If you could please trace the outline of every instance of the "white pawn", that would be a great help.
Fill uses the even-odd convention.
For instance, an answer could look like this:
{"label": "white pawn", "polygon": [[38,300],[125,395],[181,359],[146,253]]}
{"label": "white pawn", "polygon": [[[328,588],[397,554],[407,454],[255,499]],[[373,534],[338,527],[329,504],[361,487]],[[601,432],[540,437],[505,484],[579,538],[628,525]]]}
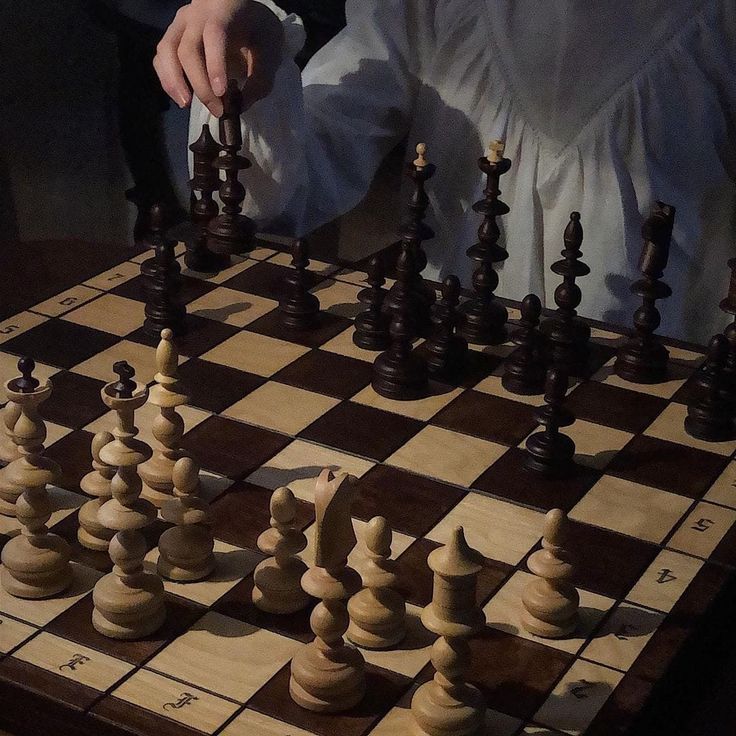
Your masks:
{"label": "white pawn", "polygon": [[406,607],[404,599],[395,588],[397,583],[396,562],[391,557],[392,531],[384,517],[378,516],[370,520],[366,528],[364,540],[368,554],[368,561],[363,568],[362,575],[364,588],[352,597],[348,604],[350,623],[346,637],[355,644],[368,649],[387,649],[399,643],[406,636]]}
{"label": "white pawn", "polygon": [[309,597],[301,587],[301,577],[308,569],[306,564],[296,555],[306,547],[307,541],[303,532],[294,526],[297,509],[297,502],[291,490],[285,486],[274,491],[270,501],[271,527],[259,536],[257,542],[258,547],[263,553],[271,556],[259,564],[255,569],[252,596],[253,603],[261,610],[277,614],[289,614],[304,609],[309,603]]}
{"label": "white pawn", "polygon": [[108,551],[109,543],[115,532],[103,526],[100,522],[98,517],[101,506],[112,497],[111,482],[117,469],[101,461],[100,453],[105,446],[115,439],[109,431],[101,431],[94,435],[91,445],[93,470],[82,478],[80,485],[81,489],[87,494],[95,497],[84,504],[79,511],[79,527],[77,536],[81,545],[91,550],[104,552]]}
{"label": "white pawn", "polygon": [[191,582],[203,579],[212,573],[215,567],[214,546],[207,504],[198,494],[200,489],[199,468],[191,458],[186,457],[180,459],[175,463],[172,474],[175,498],[165,501],[161,509],[161,514],[164,520],[177,525],[164,531],[159,540],[159,549],[158,572],[162,577],[179,582]]}
{"label": "white pawn", "polygon": [[579,613],[579,595],[575,587],[569,582],[574,570],[568,554],[563,548],[567,533],[567,516],[561,509],[553,509],[546,514],[542,549],[533,553],[528,560],[528,568],[537,577],[529,582],[522,595],[524,609],[521,620],[523,626],[528,632],[543,638],[563,638],[572,634],[578,625]]}

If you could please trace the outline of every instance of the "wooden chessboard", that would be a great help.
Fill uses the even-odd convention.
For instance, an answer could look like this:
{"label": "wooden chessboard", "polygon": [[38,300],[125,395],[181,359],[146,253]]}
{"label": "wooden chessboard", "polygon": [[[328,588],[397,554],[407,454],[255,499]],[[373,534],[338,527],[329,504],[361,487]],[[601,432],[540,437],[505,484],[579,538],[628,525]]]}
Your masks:
{"label": "wooden chessboard", "polygon": [[[105,639],[91,628],[91,588],[108,564],[106,556],[83,550],[76,541],[77,509],[85,500],[78,481],[89,470],[91,433],[111,424],[99,394],[115,360],[128,359],[143,382],[153,380],[155,343],[142,333],[144,294],[139,255],[0,324],[0,371],[4,380],[14,375],[17,355],[34,356],[39,376],[53,377],[54,395],[43,407],[49,430],[48,454],[64,468],[59,487],[51,489],[55,510],[49,526],[75,546],[74,587],[60,599],[25,603],[0,593],[0,725],[49,734],[193,736],[201,733],[228,736],[393,736],[406,732],[412,689],[430,675],[429,638],[416,617],[431,596],[431,575],[425,560],[457,524],[464,525],[469,542],[488,558],[478,588],[488,625],[473,641],[473,679],[488,698],[490,735],[581,733],[597,736],[629,733],[657,697],[682,652],[703,631],[736,565],[736,443],[704,443],[686,435],[682,423],[702,353],[673,346],[670,378],[659,386],[631,386],[612,375],[611,361],[621,337],[615,330],[593,329],[596,371],[591,380],[572,387],[568,402],[578,418],[569,431],[577,445],[578,472],[563,482],[549,481],[522,469],[523,443],[535,427],[531,410],[542,398],[510,395],[501,388],[500,370],[510,345],[474,349],[462,386],[434,384],[431,397],[410,403],[384,400],[370,389],[372,353],[355,348],[350,338],[363,274],[314,261],[314,289],[327,313],[318,329],[298,336],[281,329],[274,308],[290,259],[265,245],[216,276],[204,279],[185,272],[184,289],[191,330],[180,342],[183,375],[193,399],[182,411],[187,425],[186,446],[206,470],[204,489],[212,504],[218,569],[212,580],[188,585],[167,583],[168,622],[154,637],[132,644]],[[394,549],[409,602],[410,634],[398,651],[367,653],[369,693],[358,709],[342,715],[318,715],[300,710],[288,697],[289,658],[310,638],[307,612],[285,618],[261,613],[251,605],[252,571],[260,559],[255,539],[268,525],[270,491],[288,484],[300,500],[299,523],[310,535],[314,478],[325,465],[359,477],[359,497],[354,509],[358,531],[375,513],[385,515],[394,530]],[[544,512],[553,506],[569,510],[583,620],[576,638],[558,642],[538,640],[519,629],[519,594],[527,578],[525,559],[539,544]],[[137,414],[142,437],[149,440],[154,410],[147,406]],[[17,532],[16,520],[0,517],[0,541]],[[152,546],[165,524],[160,521],[148,532]]]}

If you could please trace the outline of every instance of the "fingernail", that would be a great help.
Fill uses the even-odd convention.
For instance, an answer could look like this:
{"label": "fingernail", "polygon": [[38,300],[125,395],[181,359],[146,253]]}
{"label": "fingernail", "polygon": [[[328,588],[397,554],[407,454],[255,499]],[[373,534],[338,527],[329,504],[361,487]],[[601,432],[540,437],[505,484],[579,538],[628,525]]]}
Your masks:
{"label": "fingernail", "polygon": [[224,78],[219,75],[212,80],[213,92],[219,97],[224,96],[226,89],[226,84]]}
{"label": "fingernail", "polygon": [[186,108],[189,104],[189,98],[185,94],[181,93],[179,95],[179,105],[181,109]]}

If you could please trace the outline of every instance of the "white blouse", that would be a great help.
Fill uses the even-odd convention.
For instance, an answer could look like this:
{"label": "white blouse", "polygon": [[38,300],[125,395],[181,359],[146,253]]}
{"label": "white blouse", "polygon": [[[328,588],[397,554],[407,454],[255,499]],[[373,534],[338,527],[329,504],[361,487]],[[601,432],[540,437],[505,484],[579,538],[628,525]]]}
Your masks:
{"label": "white blouse", "polygon": [[[289,52],[278,74],[273,94],[243,114],[245,149],[255,166],[243,175],[248,189],[245,211],[265,225],[284,220],[302,234],[352,208],[362,199],[383,156],[408,132],[410,142],[425,141],[438,171],[428,186],[435,239],[426,244],[431,279],[456,272],[468,287],[474,264],[464,253],[475,240],[480,218],[470,207],[482,195],[483,176],[475,163],[492,138],[504,138],[513,169],[501,179],[502,197],[512,211],[502,219],[502,242],[510,256],[500,269],[499,295],[519,299],[533,291],[550,307],[559,278],[548,270],[562,249],[562,235],[571,211],[580,211],[585,234],[583,253],[593,273],[581,280],[583,315],[628,326],[638,302],[628,288],[637,275],[642,221],[657,198],[677,207],[675,229],[666,278],[675,295],[661,304],[663,333],[703,341],[727,323],[717,304],[726,292],[729,272],[725,262],[736,253],[736,0],[727,0],[405,0],[347,0],[348,27],[313,58],[301,76],[291,57],[304,41],[300,19],[282,14]],[[194,104],[189,135],[196,138],[204,122],[217,125],[203,106]]]}

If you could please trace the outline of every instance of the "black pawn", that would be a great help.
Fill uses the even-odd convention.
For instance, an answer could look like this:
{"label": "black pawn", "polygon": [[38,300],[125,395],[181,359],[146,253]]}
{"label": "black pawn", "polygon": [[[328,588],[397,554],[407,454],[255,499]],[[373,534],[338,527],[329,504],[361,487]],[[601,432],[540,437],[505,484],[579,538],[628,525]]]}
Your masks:
{"label": "black pawn", "polygon": [[319,300],[315,295],[309,292],[309,276],[307,269],[309,263],[308,242],[304,239],[299,239],[293,244],[292,255],[292,264],[293,268],[286,279],[284,298],[280,299],[279,309],[281,322],[285,327],[295,330],[307,330],[316,326],[320,310]]}
{"label": "black pawn", "polygon": [[393,400],[413,400],[425,397],[428,392],[428,374],[426,361],[413,350],[412,342],[413,330],[409,318],[403,315],[394,315],[390,325],[391,347],[377,357],[374,363],[373,389],[380,395]]}
{"label": "black pawn", "polygon": [[708,351],[708,365],[702,376],[705,385],[703,397],[688,407],[688,414],[684,424],[688,434],[698,439],[713,442],[736,440],[736,424],[734,420],[733,406],[723,395],[724,369],[728,353],[728,343],[724,335],[716,335],[710,341]]}
{"label": "black pawn", "polygon": [[127,399],[132,397],[137,385],[133,379],[135,374],[134,369],[125,361],[119,361],[113,364],[113,371],[118,377],[118,381],[113,384],[110,388],[111,393],[114,397],[119,398]]}
{"label": "black pawn", "polygon": [[464,367],[468,349],[467,341],[457,333],[457,328],[460,322],[460,316],[457,312],[461,288],[459,279],[454,275],[450,275],[444,281],[441,288],[442,299],[434,306],[433,313],[434,332],[427,345],[427,364],[429,373],[439,379],[454,379],[461,373]]}
{"label": "black pawn", "polygon": [[150,337],[159,338],[162,330],[168,328],[176,335],[182,335],[185,330],[186,311],[180,297],[181,287],[181,270],[174,253],[174,242],[168,239],[164,232],[165,214],[162,206],[157,204],[151,208],[151,245],[154,251],[154,256],[145,261],[141,267],[141,272],[145,278],[146,296],[144,330]]}
{"label": "black pawn", "polygon": [[34,360],[30,357],[21,357],[17,363],[17,367],[21,376],[15,379],[12,386],[14,390],[20,393],[32,393],[39,387],[39,381],[33,375],[36,365]]}
{"label": "black pawn", "polygon": [[568,436],[559,432],[560,428],[571,425],[575,418],[571,411],[564,406],[565,398],[569,379],[562,369],[552,367],[547,372],[544,397],[546,404],[535,411],[535,418],[538,423],[544,426],[544,430],[533,435],[527,440],[527,454],[525,460],[525,467],[548,476],[563,476],[570,472],[574,466],[573,459],[575,448],[574,441]]}
{"label": "black pawn", "polygon": [[517,347],[505,362],[502,384],[505,389],[513,393],[523,395],[532,395],[541,393],[544,389],[546,370],[544,356],[544,339],[538,328],[542,309],[541,300],[534,294],[529,294],[522,300],[520,328],[513,333],[512,340]]}
{"label": "black pawn", "polygon": [[358,295],[358,301],[365,305],[365,309],[355,318],[355,331],[352,338],[355,345],[367,350],[384,350],[390,345],[389,326],[389,317],[381,310],[387,293],[384,287],[385,282],[383,262],[379,256],[375,256],[369,261],[367,282],[370,286],[360,291]]}

